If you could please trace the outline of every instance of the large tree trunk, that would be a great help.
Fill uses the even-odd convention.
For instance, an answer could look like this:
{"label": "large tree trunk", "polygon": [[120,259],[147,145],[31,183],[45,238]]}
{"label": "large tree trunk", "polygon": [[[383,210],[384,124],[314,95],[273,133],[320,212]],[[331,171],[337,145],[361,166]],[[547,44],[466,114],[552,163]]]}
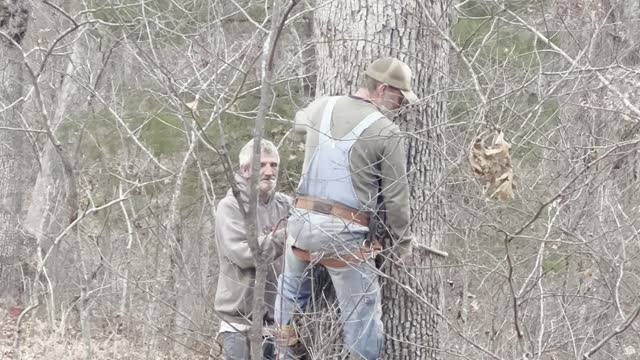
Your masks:
{"label": "large tree trunk", "polygon": [[[415,1],[404,3],[392,0],[365,2],[353,0],[331,2],[317,11],[314,27],[317,42],[318,74],[317,95],[349,94],[356,90],[366,65],[376,58],[384,56],[395,56],[407,63],[414,72],[413,88],[423,101],[400,122],[403,130],[416,136],[407,137],[409,181],[411,186],[412,228],[419,244],[435,248],[442,247],[444,209],[438,189],[444,166],[442,152],[443,139],[437,127],[446,121],[446,88],[448,68],[448,44],[438,33],[449,31],[448,1],[434,0],[421,4]],[[383,321],[387,335],[385,355],[386,359],[436,359],[440,357],[439,330],[439,313],[442,306],[440,272],[436,269],[437,259],[419,247],[405,265],[391,264],[383,269],[390,278],[383,283]]]}
{"label": "large tree trunk", "polygon": [[0,0],[0,128],[0,197],[0,293],[5,297],[14,298],[9,301],[16,301],[18,285],[15,283],[16,279],[10,274],[18,273],[8,270],[7,266],[19,263],[32,251],[33,241],[21,229],[21,219],[25,216],[27,197],[33,183],[34,153],[26,132],[22,130],[27,127],[24,120],[21,116],[23,88],[23,55],[19,47],[26,32],[29,18],[29,9],[26,0]]}

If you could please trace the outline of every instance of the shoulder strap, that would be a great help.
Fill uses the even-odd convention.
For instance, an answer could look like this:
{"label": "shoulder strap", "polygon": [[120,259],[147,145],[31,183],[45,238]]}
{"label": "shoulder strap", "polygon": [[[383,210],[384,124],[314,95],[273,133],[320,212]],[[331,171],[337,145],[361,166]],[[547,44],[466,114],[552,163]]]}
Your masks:
{"label": "shoulder strap", "polygon": [[355,140],[368,128],[374,123],[381,118],[385,116],[377,110],[367,116],[346,135],[342,140],[350,141],[351,140]]}
{"label": "shoulder strap", "polygon": [[328,140],[332,139],[333,137],[331,133],[331,123],[333,111],[338,98],[334,96],[330,98],[324,108],[320,124],[319,131],[319,144],[321,144]]}

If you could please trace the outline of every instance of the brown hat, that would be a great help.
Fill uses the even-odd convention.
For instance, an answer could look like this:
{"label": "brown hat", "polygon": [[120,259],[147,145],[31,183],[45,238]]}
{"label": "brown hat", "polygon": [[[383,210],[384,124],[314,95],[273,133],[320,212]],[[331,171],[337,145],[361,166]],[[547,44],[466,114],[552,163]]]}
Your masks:
{"label": "brown hat", "polygon": [[400,89],[406,100],[411,104],[417,102],[418,98],[415,93],[411,90],[411,70],[407,64],[395,58],[388,57],[376,60],[367,67],[365,74],[374,79],[384,84]]}

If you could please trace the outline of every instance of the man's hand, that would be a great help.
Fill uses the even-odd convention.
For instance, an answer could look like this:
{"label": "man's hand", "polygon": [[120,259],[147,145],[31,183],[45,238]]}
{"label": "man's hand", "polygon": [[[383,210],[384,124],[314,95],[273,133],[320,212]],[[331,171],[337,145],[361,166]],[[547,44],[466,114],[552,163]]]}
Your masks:
{"label": "man's hand", "polygon": [[284,227],[280,227],[275,231],[271,233],[271,237],[273,242],[279,246],[281,248],[283,247],[285,242],[286,242],[286,228]]}
{"label": "man's hand", "polygon": [[413,241],[410,241],[399,244],[393,244],[389,247],[384,249],[380,254],[387,259],[387,261],[395,263],[402,264],[412,255],[413,245]]}
{"label": "man's hand", "polygon": [[270,259],[274,259],[282,255],[284,249],[284,245],[286,241],[286,226],[280,226],[277,230],[269,232],[270,233],[266,234],[263,242],[263,250],[269,255]]}

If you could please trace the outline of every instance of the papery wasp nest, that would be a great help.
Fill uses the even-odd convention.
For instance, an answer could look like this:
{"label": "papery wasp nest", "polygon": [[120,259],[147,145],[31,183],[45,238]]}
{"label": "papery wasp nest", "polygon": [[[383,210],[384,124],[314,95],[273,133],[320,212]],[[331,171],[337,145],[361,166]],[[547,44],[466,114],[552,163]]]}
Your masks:
{"label": "papery wasp nest", "polygon": [[514,196],[513,171],[510,154],[509,153],[511,146],[504,138],[504,133],[500,130],[496,130],[489,132],[484,132],[475,137],[469,151],[469,162],[475,175],[477,176],[486,189],[485,194],[503,201],[511,200]]}

